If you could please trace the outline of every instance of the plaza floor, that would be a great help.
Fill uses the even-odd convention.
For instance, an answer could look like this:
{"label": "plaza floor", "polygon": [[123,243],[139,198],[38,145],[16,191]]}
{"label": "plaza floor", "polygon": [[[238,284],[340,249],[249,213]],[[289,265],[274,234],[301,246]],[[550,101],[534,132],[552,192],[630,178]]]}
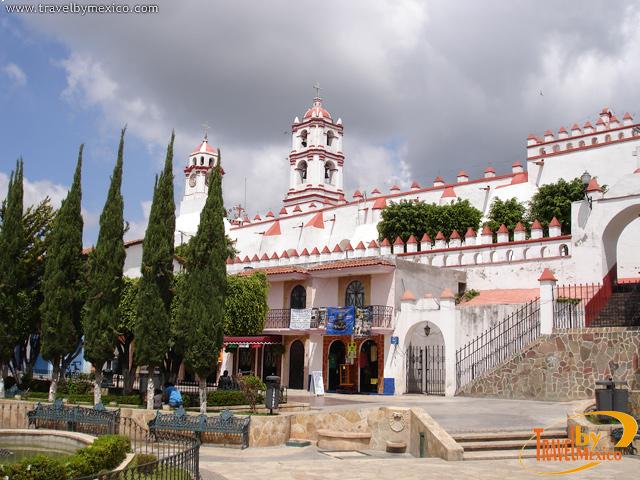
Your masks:
{"label": "plaza floor", "polygon": [[[269,478],[275,480],[309,480],[436,479],[440,480],[459,479],[532,479],[541,477],[526,470],[545,470],[549,472],[560,469],[557,464],[541,465],[534,460],[503,460],[448,462],[434,458],[420,459],[405,455],[395,455],[373,451],[328,454],[321,452],[314,446],[302,448],[290,447],[253,448],[243,450],[219,448],[204,446],[201,451],[201,471],[205,480],[218,480],[231,479],[248,480]],[[423,408],[449,432],[529,429],[540,426],[548,428],[566,425],[566,413],[575,404],[571,402],[547,402],[457,397],[449,398],[418,395],[392,396],[344,395],[328,394],[323,397],[313,397],[302,391],[289,391],[289,400],[309,403],[312,410],[331,411],[384,405]],[[581,479],[628,479],[637,477],[640,461],[635,457],[616,462],[606,462],[589,471],[571,474],[568,478]]]}

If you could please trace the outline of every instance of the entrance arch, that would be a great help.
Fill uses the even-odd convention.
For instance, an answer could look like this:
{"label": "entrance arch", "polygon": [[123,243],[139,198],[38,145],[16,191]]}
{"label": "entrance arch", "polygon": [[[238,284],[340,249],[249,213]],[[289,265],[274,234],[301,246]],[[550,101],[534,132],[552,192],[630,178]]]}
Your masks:
{"label": "entrance arch", "polygon": [[334,340],[329,347],[327,368],[328,374],[327,373],[328,381],[328,391],[336,391],[340,384],[340,375],[339,368],[340,364],[344,364],[346,359],[346,345],[340,340]]}
{"label": "entrance arch", "polygon": [[359,374],[359,391],[362,393],[378,393],[378,345],[374,340],[368,339],[361,344],[358,360]]}
{"label": "entrance arch", "polygon": [[304,345],[300,340],[296,340],[290,345],[289,356],[289,377],[288,388],[293,389],[304,389],[304,360],[305,354],[304,349]]}
{"label": "entrance arch", "polygon": [[445,395],[446,378],[445,341],[443,333],[437,325],[429,321],[424,321],[414,324],[408,331],[406,338],[406,393],[423,393],[431,395]]}
{"label": "entrance arch", "polygon": [[[640,266],[626,265],[628,259],[624,253],[629,252],[632,258],[637,258],[637,247],[633,248],[625,248],[621,252],[621,245],[619,245],[621,238],[626,241],[627,233],[632,233],[634,245],[637,240],[636,235],[640,227],[638,217],[640,217],[640,203],[628,206],[621,210],[614,216],[610,219],[603,231],[602,237],[603,260],[605,263],[605,271],[617,278],[620,265],[619,260],[624,259],[626,268],[620,277],[639,277],[640,273],[637,269]],[[624,247],[629,247],[628,242],[626,242]]]}

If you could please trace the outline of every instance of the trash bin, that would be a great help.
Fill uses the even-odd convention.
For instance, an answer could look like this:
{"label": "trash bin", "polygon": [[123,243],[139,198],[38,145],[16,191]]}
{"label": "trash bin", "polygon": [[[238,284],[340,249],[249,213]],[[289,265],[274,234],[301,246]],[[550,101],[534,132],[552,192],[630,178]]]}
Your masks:
{"label": "trash bin", "polygon": [[601,386],[606,388],[597,389],[595,390],[596,402],[596,410],[601,411],[617,411],[625,413],[629,413],[628,396],[628,390],[620,388],[616,388],[616,384],[626,384],[626,382],[615,382],[610,378],[607,380],[596,381],[596,386]]}
{"label": "trash bin", "polygon": [[280,396],[280,377],[276,376],[267,376],[265,379],[267,388],[265,398],[265,405],[270,411],[270,413],[273,413],[273,410],[278,408],[279,404]]}

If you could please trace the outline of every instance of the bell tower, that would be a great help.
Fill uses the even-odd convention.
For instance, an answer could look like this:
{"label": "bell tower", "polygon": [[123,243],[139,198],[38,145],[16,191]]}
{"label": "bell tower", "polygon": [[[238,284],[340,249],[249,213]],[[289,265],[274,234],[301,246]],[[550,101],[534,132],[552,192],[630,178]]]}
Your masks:
{"label": "bell tower", "polygon": [[285,207],[293,206],[308,207],[313,203],[317,208],[327,204],[333,205],[345,202],[343,188],[343,173],[344,155],[342,151],[343,127],[341,118],[334,122],[330,114],[323,106],[322,99],[319,94],[320,86],[316,85],[316,96],[311,107],[305,113],[301,122],[297,116],[292,124],[292,148],[289,155],[290,175],[289,189],[284,201]]}
{"label": "bell tower", "polygon": [[199,214],[207,200],[209,176],[213,167],[218,165],[219,161],[218,151],[209,145],[206,132],[200,145],[190,154],[186,167],[184,169],[185,181],[185,185],[183,198],[180,204],[180,215],[195,213]]}

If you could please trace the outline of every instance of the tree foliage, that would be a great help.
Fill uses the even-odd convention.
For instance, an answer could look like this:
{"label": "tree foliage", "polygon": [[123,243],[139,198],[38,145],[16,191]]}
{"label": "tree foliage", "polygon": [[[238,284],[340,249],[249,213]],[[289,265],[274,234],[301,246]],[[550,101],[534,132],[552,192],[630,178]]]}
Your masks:
{"label": "tree foliage", "polygon": [[[223,220],[225,212],[222,197],[222,176],[220,163],[213,168],[207,199],[201,214],[197,233],[190,243],[189,252],[189,259],[182,289],[183,297],[178,306],[176,325],[184,331],[187,339],[184,352],[186,366],[196,372],[200,381],[200,396],[201,412],[206,410],[206,392],[203,388],[203,383],[208,375],[213,372],[222,343],[224,324],[224,312],[227,283],[226,269],[227,245]],[[220,151],[217,156],[220,162]]]}
{"label": "tree foliage", "polygon": [[83,274],[82,241],[83,220],[81,213],[81,175],[83,146],[81,144],[72,186],[66,198],[62,203],[51,231],[51,242],[45,258],[45,267],[43,283],[42,324],[41,338],[42,342],[41,352],[44,359],[52,362],[54,375],[50,395],[54,396],[62,360],[77,351],[81,341],[81,312],[83,304]]}
{"label": "tree foliage", "polygon": [[173,196],[173,177],[172,166],[174,135],[172,134],[167,150],[164,169],[155,185],[148,225],[144,236],[141,270],[142,276],[139,284],[137,318],[135,326],[136,352],[136,362],[140,365],[147,365],[150,370],[162,364],[168,347],[169,335],[169,316],[172,296],[175,214],[175,206]]}
{"label": "tree foliage", "polygon": [[383,210],[381,222],[378,224],[379,240],[386,238],[393,242],[399,235],[405,243],[412,234],[419,240],[425,232],[433,239],[440,230],[447,237],[456,229],[462,236],[468,227],[478,228],[483,213],[471,205],[468,200],[459,200],[451,204],[440,205],[430,204],[420,201],[408,201],[404,200],[398,203],[391,204]]}
{"label": "tree foliage", "polygon": [[492,231],[496,232],[503,223],[511,233],[518,222],[522,222],[526,229],[529,226],[526,218],[526,206],[515,197],[507,200],[503,200],[499,198],[495,198],[492,203],[489,211],[487,224]]}
{"label": "tree foliage", "polygon": [[93,364],[96,372],[96,393],[102,377],[101,371],[104,363],[113,358],[116,345],[116,331],[119,320],[119,309],[125,253],[123,237],[124,233],[124,221],[123,214],[124,202],[121,192],[124,139],[125,129],[121,133],[118,154],[105,204],[100,219],[100,228],[96,248],[90,253],[88,263],[87,294],[83,320],[85,357]]}
{"label": "tree foliage", "polygon": [[580,200],[584,198],[583,186],[580,178],[576,178],[570,181],[561,179],[554,183],[544,185],[539,188],[532,198],[529,208],[528,218],[531,223],[537,218],[545,229],[554,216],[561,222],[563,234],[571,231],[571,203]]}
{"label": "tree foliage", "polygon": [[224,334],[229,335],[253,335],[260,334],[263,330],[265,320],[268,310],[267,296],[269,285],[266,275],[258,271],[248,276],[238,275],[229,276],[227,280],[227,295],[225,303],[224,320]]}
{"label": "tree foliage", "polygon": [[[21,321],[26,302],[24,296],[25,271],[22,259],[26,242],[25,237],[23,219],[23,161],[18,160],[15,171],[11,173],[7,195],[2,207],[2,227],[0,231],[0,366],[2,366],[2,378],[6,376],[6,367],[13,355],[13,350],[19,339],[19,331],[21,327]],[[4,383],[1,384],[0,392],[4,397]]]}

